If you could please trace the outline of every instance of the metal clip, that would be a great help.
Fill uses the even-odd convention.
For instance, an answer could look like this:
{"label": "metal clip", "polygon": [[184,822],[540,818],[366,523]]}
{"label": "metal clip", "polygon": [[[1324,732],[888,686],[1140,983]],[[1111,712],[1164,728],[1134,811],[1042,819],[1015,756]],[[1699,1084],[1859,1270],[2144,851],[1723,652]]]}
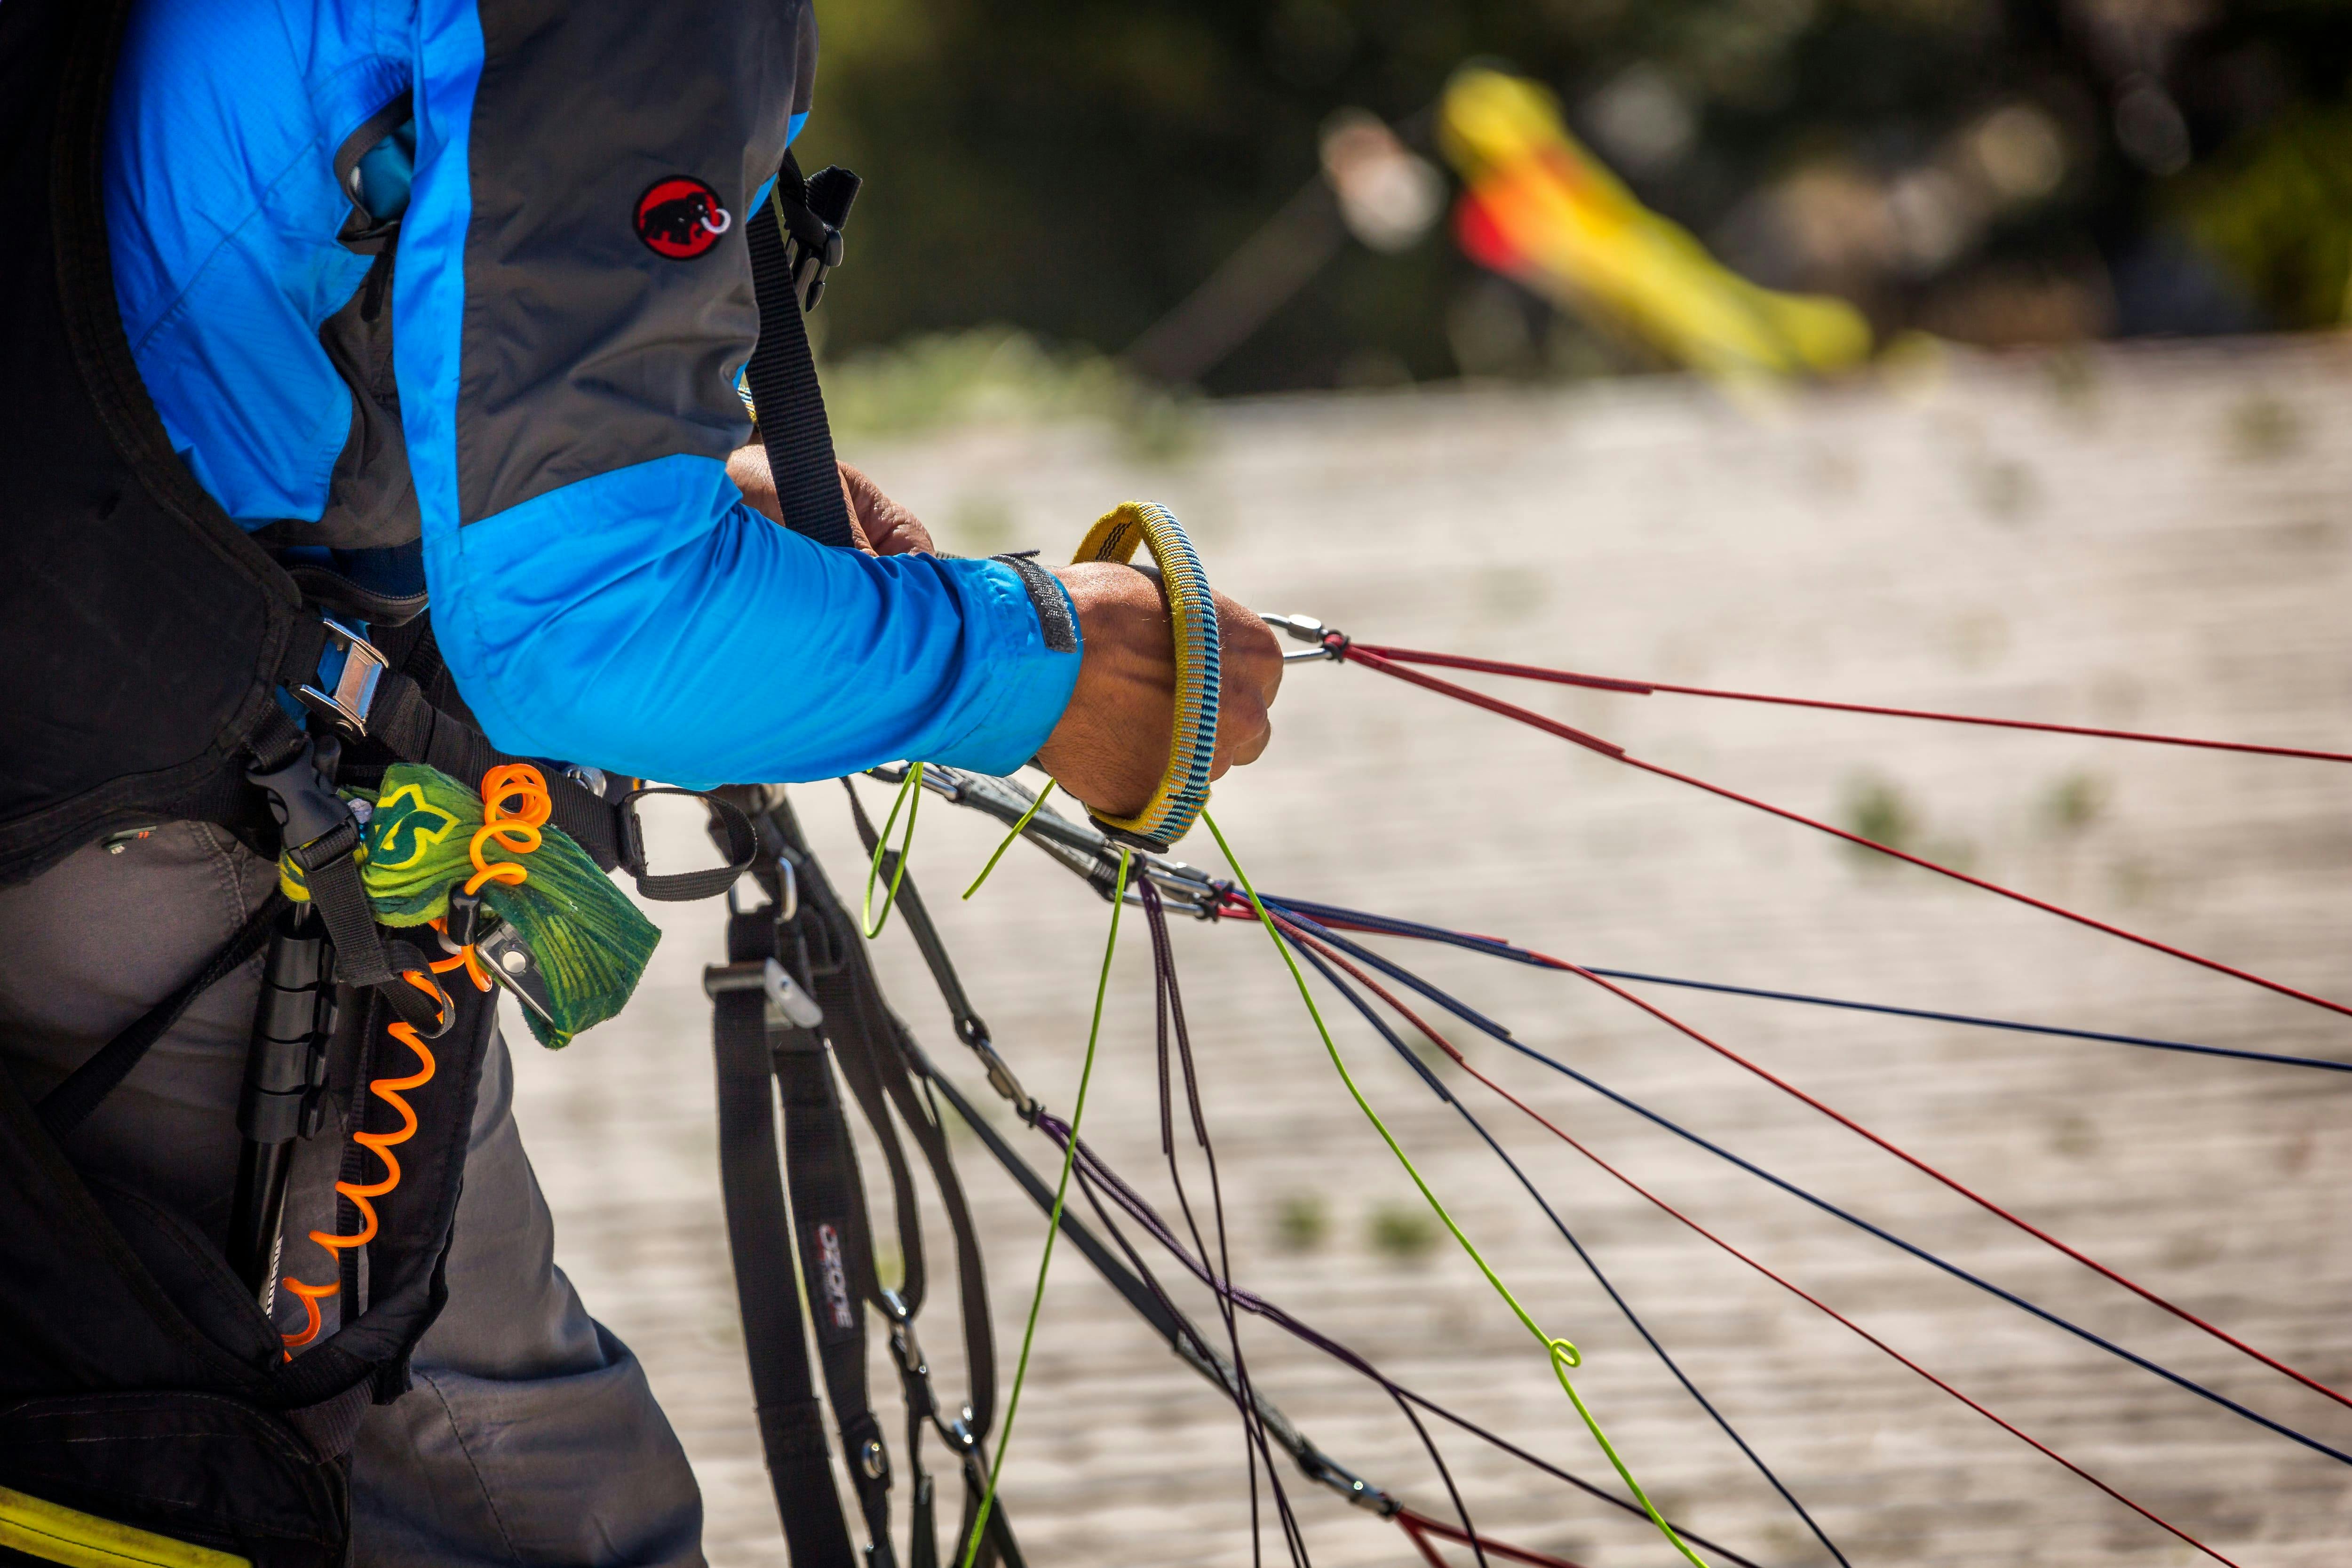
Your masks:
{"label": "metal clip", "polygon": [[775,959],[767,959],[706,967],[703,983],[706,994],[715,998],[725,993],[758,989],[766,993],[767,1020],[771,1026],[791,1026],[812,1030],[823,1024],[823,1009],[805,989],[800,986]]}
{"label": "metal clip", "polygon": [[534,955],[514,927],[500,921],[478,935],[473,946],[484,972],[499,986],[513,994],[523,1006],[551,1026],[555,1023],[551,1011],[552,994]]}
{"label": "metal clip", "polygon": [[740,895],[747,880],[756,889],[759,885],[749,870],[730,885],[726,894],[727,906],[731,916],[755,912],[769,914],[780,925],[792,921],[798,912],[799,901],[796,874],[792,861],[778,857],[776,864],[781,897],[772,903],[747,910]]}
{"label": "metal clip", "polygon": [[1328,639],[1334,634],[1318,620],[1302,614],[1288,616],[1261,613],[1262,621],[1298,641],[1316,645],[1313,650],[1286,653],[1282,657],[1284,663],[1339,658],[1339,652]]}
{"label": "metal clip", "polygon": [[468,893],[457,886],[449,891],[447,910],[440,933],[444,946],[454,952],[474,942],[478,934],[485,924],[483,901],[479,893]]}
{"label": "metal clip", "polygon": [[[295,694],[305,705],[358,738],[367,734],[367,720],[380,679],[389,662],[383,654],[358,634],[331,617],[321,616],[329,645],[320,662],[320,679],[332,686],[330,691],[310,684],[298,688]],[[339,652],[341,657],[330,675],[330,663]]]}

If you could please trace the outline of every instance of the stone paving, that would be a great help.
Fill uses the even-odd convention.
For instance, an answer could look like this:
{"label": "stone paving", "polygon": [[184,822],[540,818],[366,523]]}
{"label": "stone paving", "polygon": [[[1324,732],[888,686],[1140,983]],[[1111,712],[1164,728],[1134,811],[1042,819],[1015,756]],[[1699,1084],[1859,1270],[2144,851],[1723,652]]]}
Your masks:
{"label": "stone paving", "polygon": [[[1901,383],[1746,408],[1671,380],[1537,394],[1462,390],[1218,407],[1184,455],[1147,460],[1100,430],[969,430],[853,455],[961,550],[1067,546],[1111,500],[1150,496],[1177,508],[1222,586],[1267,608],[1310,611],[1362,637],[1654,679],[2352,748],[2352,343],[2308,341],[1951,363]],[[1593,964],[2352,1059],[2352,1023],[1902,867],[1358,669],[1294,667],[1268,758],[1220,786],[1216,810],[1261,886],[1505,934]],[[2320,1072],[1648,988],[1650,999],[2104,1260],[2321,1380],[2352,1387],[2350,1079]],[[1804,811],[1898,833],[1927,854],[2321,994],[2352,996],[2352,773],[2328,765],[1657,697],[1530,687],[1509,694],[1657,761]],[[1450,1068],[1444,1079],[1507,1148],[1664,1343],[1858,1564],[2179,1564],[2203,1560],[1674,1223]],[[2352,1473],[1905,1257],[1466,1030],[1470,1057],[1619,1168],[2073,1459],[2250,1568],[2352,1562]],[[1424,1247],[1412,1187],[1345,1093],[1261,932],[1229,923],[1177,931],[1242,1279],[1422,1387],[1584,1476],[1608,1474],[1531,1342],[1450,1244]],[[716,956],[719,917],[708,906],[656,910],[668,934],[632,1012],[559,1055],[520,1050],[518,1112],[558,1219],[559,1256],[596,1312],[642,1355],[707,1489],[709,1556],[723,1568],[784,1561],[753,1431],[716,1186],[703,964]],[[1571,978],[1431,952],[1412,955],[1537,1047],[1856,1213],[2326,1442],[2352,1447],[2352,1411],[2297,1387],[2060,1257],[1633,1008]],[[1170,1565],[1249,1561],[1246,1476],[1234,1417],[1066,1249],[1056,1258],[1004,1490],[1033,1563]],[[1632,1332],[1531,1200],[1450,1110],[1352,1017],[1334,1026],[1368,1096],[1538,1321],[1583,1349],[1578,1385],[1639,1478],[1666,1510],[1774,1568],[1829,1560]],[[935,805],[924,811],[915,859],[981,1010],[1033,1090],[1067,1109],[1108,910],[1045,858],[1017,848],[971,904],[952,899],[993,841],[987,825]],[[1261,1384],[1334,1456],[1431,1513],[1445,1497],[1420,1447],[1379,1393],[1270,1331],[1245,1341]],[[1643,1523],[1450,1437],[1454,1475],[1482,1527],[1596,1568],[1679,1561]],[[1086,1132],[1115,1164],[1163,1202],[1141,930],[1118,955]],[[1026,1308],[1043,1224],[967,1133],[961,1141],[1008,1363]],[[1287,1475],[1316,1562],[1405,1565],[1407,1540]],[[976,1090],[909,943],[895,930],[877,943],[886,985],[930,1048]],[[840,881],[856,863],[836,784],[796,792]],[[929,1342],[944,1383],[958,1385],[951,1291],[938,1287]],[[1051,1150],[1007,1119],[1034,1162]]]}

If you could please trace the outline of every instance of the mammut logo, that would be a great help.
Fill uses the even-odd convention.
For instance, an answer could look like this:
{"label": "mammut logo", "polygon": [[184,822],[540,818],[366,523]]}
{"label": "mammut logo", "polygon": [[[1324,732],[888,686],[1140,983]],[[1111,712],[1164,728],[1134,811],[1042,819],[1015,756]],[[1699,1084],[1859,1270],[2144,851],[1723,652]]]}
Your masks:
{"label": "mammut logo", "polygon": [[842,1329],[854,1328],[856,1321],[849,1299],[840,1237],[835,1226],[827,1223],[818,1225],[815,1234],[820,1250],[820,1271],[822,1284],[833,1325]]}
{"label": "mammut logo", "polygon": [[634,219],[639,238],[658,255],[673,259],[688,259],[706,254],[730,227],[733,220],[714,188],[698,179],[677,175],[657,182],[639,197]]}

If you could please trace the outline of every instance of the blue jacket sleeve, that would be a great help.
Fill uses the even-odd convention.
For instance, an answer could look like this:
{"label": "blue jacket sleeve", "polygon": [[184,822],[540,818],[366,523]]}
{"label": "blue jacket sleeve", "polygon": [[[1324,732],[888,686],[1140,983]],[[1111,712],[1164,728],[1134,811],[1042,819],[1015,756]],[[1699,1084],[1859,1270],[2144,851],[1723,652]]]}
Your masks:
{"label": "blue jacket sleeve", "polygon": [[1001,563],[901,556],[878,559],[814,544],[743,507],[724,472],[703,459],[672,457],[582,481],[427,542],[437,637],[451,668],[494,742],[510,751],[586,761],[625,773],[699,786],[739,780],[790,781],[833,776],[894,758],[921,758],[1006,773],[1032,756],[1067,703],[1079,658],[1045,647],[1038,615],[1020,577]]}
{"label": "blue jacket sleeve", "polygon": [[[415,83],[417,162],[394,274],[395,363],[439,642],[462,692],[500,747],[683,784],[818,778],[905,756],[1005,772],[1034,754],[1067,703],[1079,658],[1050,649],[1022,577],[1000,563],[869,557],[812,544],[747,509],[724,473],[724,458],[749,429],[732,385],[757,333],[741,216],[775,165],[805,106],[815,36],[803,3],[671,0],[656,29],[624,0],[579,0],[553,18],[520,0],[421,0]],[[646,203],[685,182],[707,193],[700,225],[642,238]]]}

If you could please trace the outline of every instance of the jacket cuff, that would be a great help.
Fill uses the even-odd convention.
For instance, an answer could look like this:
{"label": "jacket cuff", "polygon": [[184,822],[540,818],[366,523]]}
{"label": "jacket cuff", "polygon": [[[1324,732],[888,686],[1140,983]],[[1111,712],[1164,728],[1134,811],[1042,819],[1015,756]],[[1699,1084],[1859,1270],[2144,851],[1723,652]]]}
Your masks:
{"label": "jacket cuff", "polygon": [[1059,581],[1024,555],[978,561],[941,561],[941,566],[961,579],[969,615],[985,623],[989,657],[988,697],[971,729],[934,752],[929,760],[986,774],[1007,775],[1030,761],[1056,726],[1074,691],[1083,652],[1076,609]]}

